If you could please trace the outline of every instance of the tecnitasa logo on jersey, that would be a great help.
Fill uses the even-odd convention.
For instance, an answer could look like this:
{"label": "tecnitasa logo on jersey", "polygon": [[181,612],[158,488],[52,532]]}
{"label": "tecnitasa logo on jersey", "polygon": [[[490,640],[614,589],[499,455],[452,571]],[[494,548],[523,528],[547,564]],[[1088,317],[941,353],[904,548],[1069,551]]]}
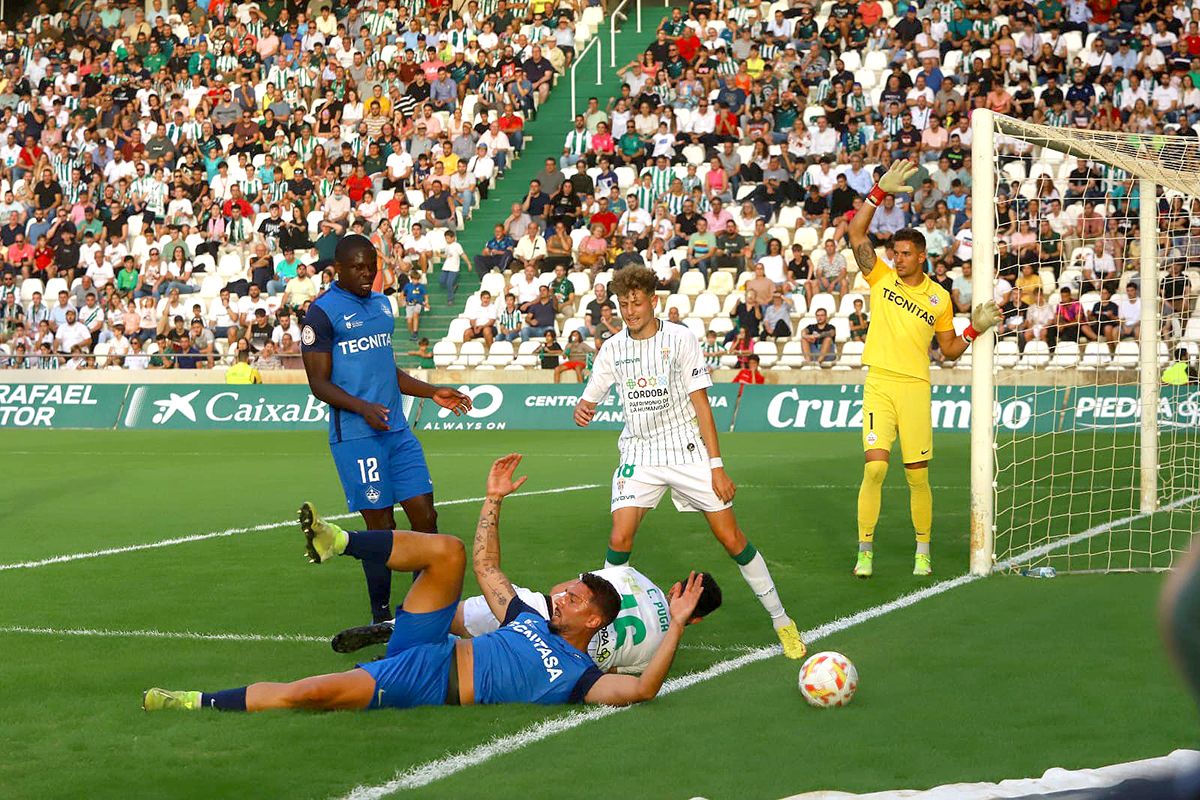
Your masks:
{"label": "tecnitasa logo on jersey", "polygon": [[[470,418],[482,419],[490,416],[502,407],[504,399],[504,392],[496,385],[481,385],[473,387],[462,385],[458,389],[472,399],[472,407],[465,415]],[[441,407],[438,413],[438,419],[444,419],[453,415],[453,410]]]}

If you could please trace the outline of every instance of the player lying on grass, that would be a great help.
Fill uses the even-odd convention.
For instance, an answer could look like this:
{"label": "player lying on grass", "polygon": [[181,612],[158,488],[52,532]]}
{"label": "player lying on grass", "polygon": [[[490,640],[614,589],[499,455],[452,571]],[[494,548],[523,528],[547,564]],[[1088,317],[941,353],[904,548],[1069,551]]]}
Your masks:
{"label": "player lying on grass", "polygon": [[908,182],[918,169],[913,163],[897,159],[883,175],[849,225],[848,236],[859,270],[871,287],[870,306],[872,315],[862,360],[869,369],[863,392],[862,431],[865,465],[858,498],[858,554],[853,573],[863,579],[873,574],[873,539],[880,512],[882,489],[892,446],[899,435],[905,474],[910,494],[910,510],[916,541],[913,575],[926,576],[932,573],[930,550],[933,498],[927,469],[933,450],[929,350],[934,337],[945,359],[958,360],[974,338],[994,326],[1001,317],[993,300],[977,304],[970,324],[961,335],[955,335],[951,295],[927,276],[926,241],[921,232],[906,228],[894,233],[894,265],[889,265],[877,255],[868,229],[877,207],[895,195],[911,192]]}
{"label": "player lying on grass", "polygon": [[143,709],[258,711],[281,708],[340,709],[507,703],[587,703],[626,705],[654,698],[662,687],[683,632],[703,592],[703,578],[694,573],[668,597],[670,621],[665,638],[641,676],[603,674],[586,652],[592,636],[616,618],[622,601],[613,585],[587,572],[553,597],[549,621],[520,600],[500,566],[499,519],[503,498],[520,487],[526,478],[512,479],[521,456],[509,454],[493,463],[477,528],[473,553],[474,571],[492,614],[505,623],[494,632],[472,639],[451,639],[448,632],[460,598],[465,565],[465,549],[457,537],[398,531],[345,531],[320,519],[308,502],[300,509],[309,560],[319,564],[342,555],[385,562],[394,571],[420,571],[398,612],[385,658],[345,672],[311,677],[288,683],[263,682],[217,692],[149,690],[143,694]]}
{"label": "player lying on grass", "polygon": [[[669,630],[670,618],[666,594],[646,576],[629,565],[600,569],[592,573],[614,585],[621,598],[621,610],[614,621],[597,632],[588,644],[588,653],[602,671],[626,674],[640,674],[646,669]],[[466,638],[478,637],[496,630],[502,621],[494,615],[483,595],[476,595],[460,602],[451,625],[451,633]],[[333,636],[332,647],[337,652],[353,652],[366,646],[388,642],[392,632],[392,622],[348,629]],[[555,598],[568,589],[568,582],[558,584],[545,593],[514,585],[518,598],[549,620]],[[720,588],[709,573],[699,573],[703,582],[703,590],[689,625],[709,616],[720,606],[722,600]],[[683,582],[670,590],[676,591]]]}
{"label": "player lying on grass", "polygon": [[629,560],[635,535],[646,514],[655,507],[669,487],[677,510],[702,512],[713,534],[738,565],[742,576],[767,611],[787,658],[801,659],[807,651],[794,621],[787,615],[764,558],[740,529],[731,504],[737,488],[723,467],[715,422],[706,391],[713,383],[696,336],[685,326],[655,318],[657,279],[653,271],[640,265],[619,269],[608,290],[617,296],[625,328],[604,343],[595,359],[593,371],[573,414],[576,424],[584,428],[593,420],[597,406],[615,383],[623,404],[625,424],[618,443],[621,463],[613,474],[610,509],[613,521],[605,566],[621,566]]}

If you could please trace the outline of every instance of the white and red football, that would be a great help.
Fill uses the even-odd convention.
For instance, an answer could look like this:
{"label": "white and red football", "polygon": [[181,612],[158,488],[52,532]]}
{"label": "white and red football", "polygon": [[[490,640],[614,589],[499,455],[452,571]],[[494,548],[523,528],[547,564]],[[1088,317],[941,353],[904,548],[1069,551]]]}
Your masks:
{"label": "white and red football", "polygon": [[851,661],[842,654],[830,651],[816,653],[808,658],[800,668],[799,679],[799,690],[810,705],[821,708],[844,706],[850,702],[854,695],[858,682],[857,670]]}

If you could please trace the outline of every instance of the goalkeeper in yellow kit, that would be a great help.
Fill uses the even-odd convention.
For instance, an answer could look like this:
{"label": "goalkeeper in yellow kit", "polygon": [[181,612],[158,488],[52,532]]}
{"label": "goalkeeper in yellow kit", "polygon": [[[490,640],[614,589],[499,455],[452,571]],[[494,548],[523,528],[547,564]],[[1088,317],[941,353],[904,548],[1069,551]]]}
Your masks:
{"label": "goalkeeper in yellow kit", "polygon": [[930,540],[932,516],[932,497],[927,466],[932,453],[931,397],[928,350],[934,335],[946,359],[958,359],[974,337],[996,325],[1001,315],[995,303],[990,300],[975,307],[971,324],[960,337],[954,334],[953,311],[950,294],[926,275],[926,241],[920,232],[907,228],[894,233],[894,267],[879,259],[867,231],[875,211],[888,195],[913,191],[906,183],[918,170],[910,161],[895,161],[871,192],[848,226],[849,241],[857,264],[871,288],[871,323],[862,360],[869,368],[863,396],[864,473],[858,499],[859,550],[854,574],[865,579],[873,573],[873,538],[880,512],[882,487],[892,446],[898,434],[910,496],[911,515],[916,537],[915,575],[931,575]]}

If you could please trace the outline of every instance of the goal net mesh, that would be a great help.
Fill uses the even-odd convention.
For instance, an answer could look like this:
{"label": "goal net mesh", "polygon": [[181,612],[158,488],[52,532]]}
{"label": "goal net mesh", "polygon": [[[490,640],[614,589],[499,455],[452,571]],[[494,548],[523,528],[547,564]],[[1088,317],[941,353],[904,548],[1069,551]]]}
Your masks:
{"label": "goal net mesh", "polygon": [[[999,570],[1050,565],[1063,572],[1166,569],[1187,547],[1196,528],[1200,483],[1200,398],[1194,385],[1158,387],[1156,465],[1144,470],[1142,410],[1154,397],[1143,397],[1138,378],[1142,359],[1150,359],[1159,375],[1183,348],[1195,364],[1200,323],[1191,319],[1200,276],[1200,148],[1195,138],[1049,127],[996,116],[993,154],[995,203],[979,212],[993,214],[996,298],[1006,315],[995,345],[994,510],[994,555]],[[1162,310],[1150,349],[1139,343],[1138,307],[1156,303]],[[1158,275],[1157,286],[1141,285],[1141,242],[1147,235],[1154,242]],[[1157,219],[1149,231],[1139,225],[1141,203],[1150,203]],[[1155,197],[1141,197],[1141,177],[1155,182]]]}

